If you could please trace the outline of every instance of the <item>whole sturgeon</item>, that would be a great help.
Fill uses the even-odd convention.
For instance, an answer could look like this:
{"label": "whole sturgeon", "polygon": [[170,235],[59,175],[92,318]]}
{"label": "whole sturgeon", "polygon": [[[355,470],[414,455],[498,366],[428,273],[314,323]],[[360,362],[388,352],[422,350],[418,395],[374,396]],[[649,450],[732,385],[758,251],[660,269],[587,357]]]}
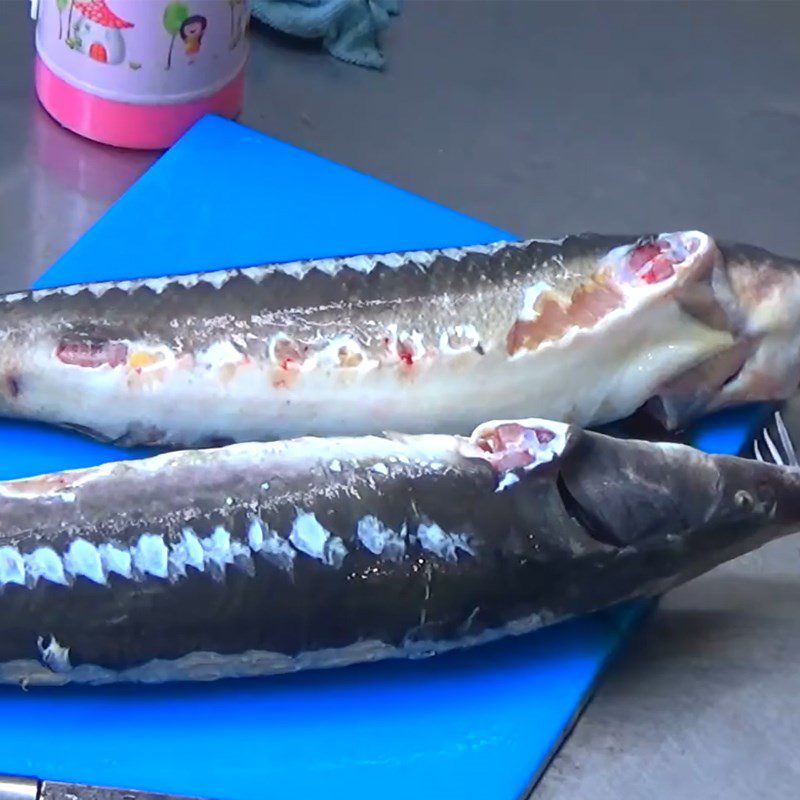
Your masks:
{"label": "whole sturgeon", "polygon": [[720,246],[704,233],[689,231],[639,237],[580,235],[557,241],[504,242],[456,249],[318,260],[152,279],[83,284],[0,296],[0,415],[71,426],[122,445],[159,444],[181,447],[310,435],[361,435],[393,430],[466,434],[482,420],[534,414],[585,426],[626,417],[648,401],[671,427],[726,404],[785,396],[800,383],[800,271],[797,263],[745,246]]}
{"label": "whole sturgeon", "polygon": [[796,470],[737,458],[707,455],[683,445],[619,440],[558,423],[531,419],[483,423],[470,438],[438,435],[316,439],[230,445],[224,448],[188,451],[0,484],[0,681],[30,683],[197,680],[265,674],[396,657],[419,657],[520,633],[631,598],[656,594],[796,528],[800,522],[800,475]]}

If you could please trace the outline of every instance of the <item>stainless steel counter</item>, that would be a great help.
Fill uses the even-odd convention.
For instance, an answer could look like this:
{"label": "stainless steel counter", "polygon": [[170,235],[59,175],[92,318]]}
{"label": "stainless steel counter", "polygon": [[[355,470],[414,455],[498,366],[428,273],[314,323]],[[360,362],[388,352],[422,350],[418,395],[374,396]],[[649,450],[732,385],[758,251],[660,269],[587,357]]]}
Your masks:
{"label": "stainless steel counter", "polygon": [[[800,255],[800,7],[791,3],[563,3],[411,0],[386,37],[389,71],[381,75],[341,64],[311,48],[292,47],[258,28],[253,31],[245,123],[525,236],[592,229],[610,232],[696,227]],[[800,790],[800,540],[796,536],[739,560],[669,594],[613,670],[535,793],[542,800],[597,798],[797,798]],[[24,0],[5,1],[0,40],[0,290],[22,287],[65,250],[152,161],[153,154],[120,152],[76,138],[53,124],[32,98],[30,25]]]}

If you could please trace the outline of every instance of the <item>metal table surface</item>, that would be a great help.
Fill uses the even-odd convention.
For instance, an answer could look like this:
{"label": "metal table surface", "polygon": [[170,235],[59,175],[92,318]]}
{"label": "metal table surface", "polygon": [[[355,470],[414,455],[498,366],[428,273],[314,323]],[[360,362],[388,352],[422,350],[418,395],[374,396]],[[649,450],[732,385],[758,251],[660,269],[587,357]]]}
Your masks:
{"label": "metal table surface", "polygon": [[[311,47],[295,47],[256,26],[253,32],[244,123],[523,235],[552,235],[592,229],[608,232],[697,228],[800,255],[798,207],[800,196],[800,7],[791,3],[504,2],[409,0],[385,38],[390,68],[382,75],[341,64]],[[543,800],[610,798],[795,798],[800,790],[800,560],[796,536],[735,561],[669,594],[614,668],[534,794]],[[25,286],[71,244],[153,160],[153,154],[117,151],[78,139],[55,125],[37,105],[31,88],[31,27],[26,0],[4,0],[0,48],[0,290]]]}

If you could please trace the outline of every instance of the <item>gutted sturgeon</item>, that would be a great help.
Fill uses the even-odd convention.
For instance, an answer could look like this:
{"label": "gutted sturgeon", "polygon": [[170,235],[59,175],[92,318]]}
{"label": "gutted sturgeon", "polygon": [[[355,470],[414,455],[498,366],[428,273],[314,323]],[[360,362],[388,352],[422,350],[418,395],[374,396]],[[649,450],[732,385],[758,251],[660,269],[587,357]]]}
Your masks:
{"label": "gutted sturgeon", "polygon": [[482,423],[469,438],[438,435],[336,438],[236,444],[221,448],[179,452],[0,484],[0,681],[30,683],[203,680],[337,666],[378,659],[427,656],[520,633],[629,599],[658,594],[800,525],[800,472],[738,458],[708,455],[683,445],[621,440],[540,419]]}
{"label": "gutted sturgeon", "polygon": [[536,415],[582,425],[599,424],[626,417],[647,402],[670,427],[727,404],[783,396],[794,390],[800,379],[800,272],[798,264],[749,247],[720,247],[702,232],[689,231],[640,237],[570,236],[560,241],[505,242],[457,249],[318,260],[153,279],[86,284],[7,295],[0,299],[0,414],[74,427],[122,445],[159,444],[181,447],[310,435],[365,435],[391,430],[466,434],[483,419]]}

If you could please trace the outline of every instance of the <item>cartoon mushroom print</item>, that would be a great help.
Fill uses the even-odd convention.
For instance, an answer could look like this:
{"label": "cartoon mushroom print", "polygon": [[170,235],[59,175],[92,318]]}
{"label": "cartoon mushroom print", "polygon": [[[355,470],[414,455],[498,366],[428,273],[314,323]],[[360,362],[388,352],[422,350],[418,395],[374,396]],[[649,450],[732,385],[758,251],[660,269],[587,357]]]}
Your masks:
{"label": "cartoon mushroom print", "polygon": [[74,7],[79,14],[74,27],[79,50],[95,61],[110,64],[119,64],[124,61],[126,50],[122,30],[135,27],[134,25],[116,15],[108,6],[105,0],[76,0]]}

